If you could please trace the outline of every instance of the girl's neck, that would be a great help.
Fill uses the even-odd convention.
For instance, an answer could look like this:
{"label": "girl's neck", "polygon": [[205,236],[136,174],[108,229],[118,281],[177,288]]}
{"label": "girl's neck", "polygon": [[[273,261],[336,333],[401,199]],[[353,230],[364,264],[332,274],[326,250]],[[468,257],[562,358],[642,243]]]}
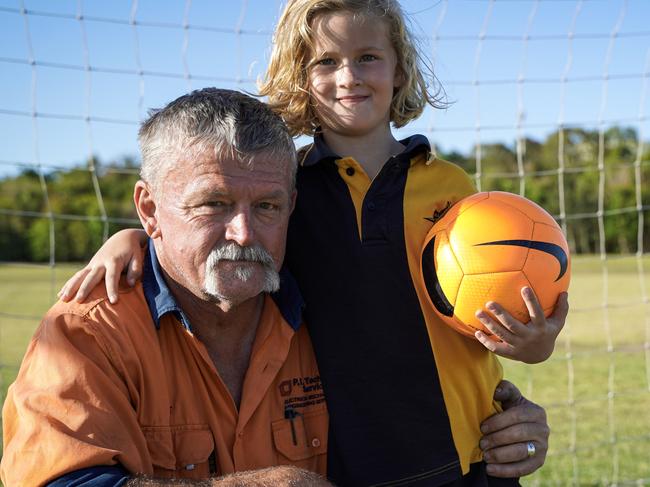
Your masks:
{"label": "girl's neck", "polygon": [[327,144],[334,152],[342,157],[352,157],[361,165],[370,179],[374,179],[389,158],[398,154],[404,150],[404,146],[394,138],[388,125],[384,130],[375,131],[371,133],[362,135],[347,135],[323,128],[323,136]]}

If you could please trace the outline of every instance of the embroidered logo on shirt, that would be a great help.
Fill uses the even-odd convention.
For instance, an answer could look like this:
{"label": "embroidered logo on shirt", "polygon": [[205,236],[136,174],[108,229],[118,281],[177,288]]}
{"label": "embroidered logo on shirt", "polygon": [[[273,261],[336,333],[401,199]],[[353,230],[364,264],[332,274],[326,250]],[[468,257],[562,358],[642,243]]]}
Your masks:
{"label": "embroidered logo on shirt", "polygon": [[279,384],[279,388],[281,396],[287,396],[291,394],[292,388],[292,381],[290,380],[285,380]]}
{"label": "embroidered logo on shirt", "polygon": [[286,397],[284,401],[284,407],[299,408],[305,407],[321,403],[325,401],[322,384],[320,376],[306,376],[302,377],[297,377],[283,381],[278,385],[281,396]]}
{"label": "embroidered logo on shirt", "polygon": [[445,206],[441,209],[437,210],[439,209],[434,210],[432,217],[425,217],[425,219],[435,224],[439,219],[443,217],[446,212],[451,208],[451,201],[447,201]]}

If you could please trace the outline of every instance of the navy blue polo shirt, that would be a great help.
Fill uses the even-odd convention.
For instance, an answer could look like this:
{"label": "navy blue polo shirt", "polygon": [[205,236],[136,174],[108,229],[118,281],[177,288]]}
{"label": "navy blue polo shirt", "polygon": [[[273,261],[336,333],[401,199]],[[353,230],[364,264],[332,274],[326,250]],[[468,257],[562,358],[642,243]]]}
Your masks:
{"label": "navy blue polo shirt", "polygon": [[431,156],[429,142],[420,134],[401,141],[405,150],[387,161],[372,182],[356,160],[335,154],[317,134],[313,144],[299,151],[300,166],[297,177],[298,200],[290,223],[286,261],[306,301],[305,315],[319,366],[330,413],[328,475],[336,484],[345,486],[394,485],[435,486],[453,482],[469,471],[469,463],[481,462],[479,421],[496,412],[491,398],[502,373],[499,365],[482,346],[440,324],[425,303],[418,281],[421,244],[432,223],[432,215],[475,191],[471,180],[460,168]]}

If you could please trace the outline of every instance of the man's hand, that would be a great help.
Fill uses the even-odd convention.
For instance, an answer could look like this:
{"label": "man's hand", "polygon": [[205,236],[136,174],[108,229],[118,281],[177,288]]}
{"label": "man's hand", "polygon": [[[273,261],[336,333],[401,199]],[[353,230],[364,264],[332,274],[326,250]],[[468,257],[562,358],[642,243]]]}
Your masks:
{"label": "man's hand", "polygon": [[[543,408],[523,397],[517,387],[507,381],[503,381],[498,385],[493,398],[502,403],[504,411],[485,420],[481,425],[481,430],[484,435],[480,442],[480,446],[484,453],[484,459],[487,464],[486,472],[491,476],[506,478],[523,476],[532,473],[544,464],[548,448],[548,440],[550,429],[547,423],[546,414]],[[530,455],[529,444],[534,446],[534,454]]]}
{"label": "man's hand", "polygon": [[177,479],[158,479],[143,477],[136,477],[128,481],[125,487],[182,487],[186,486],[209,487],[266,487],[270,486],[279,487],[335,487],[331,483],[316,473],[290,466],[279,466],[251,471],[238,472],[221,477],[200,481],[196,481]]}

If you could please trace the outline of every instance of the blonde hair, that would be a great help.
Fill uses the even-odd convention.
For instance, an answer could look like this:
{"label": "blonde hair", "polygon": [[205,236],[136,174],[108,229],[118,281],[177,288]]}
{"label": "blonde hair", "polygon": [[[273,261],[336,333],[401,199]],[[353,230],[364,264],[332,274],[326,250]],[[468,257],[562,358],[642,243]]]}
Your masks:
{"label": "blonde hair", "polygon": [[[313,45],[312,23],[317,15],[340,12],[378,17],[385,20],[389,28],[389,38],[397,56],[397,73],[402,80],[393,97],[390,112],[390,121],[397,127],[401,127],[420,116],[426,104],[439,108],[445,107],[443,92],[428,63],[419,54],[414,37],[407,27],[404,14],[397,0],[289,0],[274,32],[272,55],[264,79],[260,84],[260,95],[267,96],[270,106],[282,115],[292,135],[312,135],[320,124],[310,98],[307,68],[311,60]],[[434,87],[433,92],[422,73],[424,69]]]}

